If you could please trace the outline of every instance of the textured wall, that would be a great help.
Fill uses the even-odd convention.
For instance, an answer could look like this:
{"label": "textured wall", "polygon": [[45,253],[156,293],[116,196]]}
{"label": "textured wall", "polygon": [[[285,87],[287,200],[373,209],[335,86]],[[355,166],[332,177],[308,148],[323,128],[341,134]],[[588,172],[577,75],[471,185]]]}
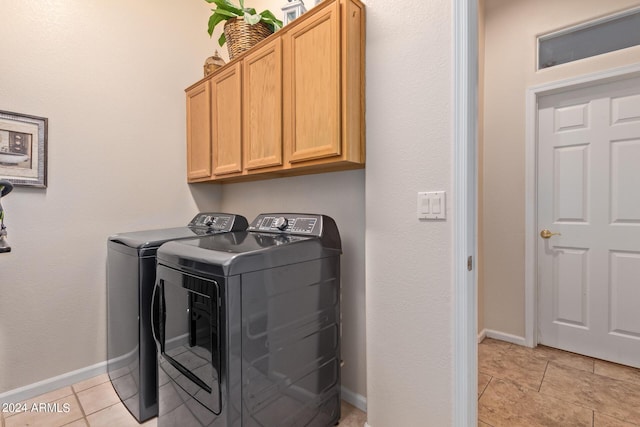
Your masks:
{"label": "textured wall", "polygon": [[203,60],[209,53],[211,44],[206,33],[207,3],[195,2],[102,0],[82,1],[78,0],[20,1],[0,0],[0,109],[49,117],[48,189],[17,188],[3,200],[12,253],[0,255],[0,393],[98,363],[106,360],[106,302],[105,269],[107,236],[117,232],[185,225],[198,210],[219,207],[217,186],[202,186],[190,190],[185,178],[185,131],[184,88],[201,77]]}
{"label": "textured wall", "polygon": [[[451,1],[412,2],[406,13],[398,13],[399,2],[390,0],[367,0],[367,158],[366,181],[367,369],[368,424],[373,427],[412,426],[446,426],[452,424],[452,358],[453,321],[452,294],[452,185],[452,18]],[[416,192],[447,190],[448,216],[446,221],[418,222],[416,214]]]}

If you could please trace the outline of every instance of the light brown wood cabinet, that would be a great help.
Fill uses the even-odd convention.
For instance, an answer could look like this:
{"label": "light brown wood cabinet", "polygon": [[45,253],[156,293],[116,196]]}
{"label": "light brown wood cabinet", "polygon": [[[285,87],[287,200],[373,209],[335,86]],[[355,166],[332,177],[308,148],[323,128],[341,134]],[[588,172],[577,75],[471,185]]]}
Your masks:
{"label": "light brown wood cabinet", "polygon": [[204,179],[208,179],[211,175],[211,138],[210,115],[211,108],[210,85],[207,80],[187,91],[186,95],[187,99],[186,111],[187,115],[187,176],[189,181]]}
{"label": "light brown wood cabinet", "polygon": [[241,63],[236,63],[215,74],[211,80],[211,138],[213,157],[213,175],[217,177],[242,172],[242,123],[241,100],[242,95],[241,76]]}
{"label": "light brown wood cabinet", "polygon": [[365,157],[364,113],[364,7],[359,0],[327,0],[241,56],[187,89],[187,127],[188,181],[235,181],[360,168],[364,167]]}
{"label": "light brown wood cabinet", "polygon": [[282,115],[282,51],[280,38],[277,38],[248,54],[243,61],[244,76],[243,117],[244,140],[243,138],[244,166],[248,173],[258,171],[262,172],[265,168],[282,166],[283,160]]}

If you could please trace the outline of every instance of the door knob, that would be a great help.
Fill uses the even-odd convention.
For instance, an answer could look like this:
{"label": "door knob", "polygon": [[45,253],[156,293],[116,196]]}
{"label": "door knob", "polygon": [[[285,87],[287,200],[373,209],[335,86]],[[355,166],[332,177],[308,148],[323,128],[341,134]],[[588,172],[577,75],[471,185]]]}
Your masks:
{"label": "door knob", "polygon": [[540,233],[540,236],[545,239],[549,239],[551,237],[555,235],[561,235],[561,233],[554,233],[547,229],[543,229]]}

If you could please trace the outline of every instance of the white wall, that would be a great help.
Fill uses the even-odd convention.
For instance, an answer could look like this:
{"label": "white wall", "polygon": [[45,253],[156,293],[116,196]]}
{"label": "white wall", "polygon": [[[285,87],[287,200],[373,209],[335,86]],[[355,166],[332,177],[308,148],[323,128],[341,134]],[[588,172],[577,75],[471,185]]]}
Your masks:
{"label": "white wall", "polygon": [[[367,161],[366,174],[367,376],[368,424],[373,427],[416,426],[447,426],[452,424],[453,379],[452,236],[452,116],[452,2],[444,0],[413,2],[407,8],[392,0],[367,0]],[[447,190],[448,209],[446,221],[418,222],[416,214],[416,192]]]}
{"label": "white wall", "polygon": [[634,63],[640,61],[640,50],[639,46],[553,67],[536,72],[536,36],[589,20],[640,4],[637,0],[518,0],[486,0],[485,20],[485,60],[484,141],[483,210],[484,298],[484,326],[489,329],[517,336],[524,337],[524,253],[525,231],[524,227],[525,155],[525,92],[528,87]]}
{"label": "white wall", "polygon": [[341,258],[342,307],[342,358],[345,364],[342,370],[342,386],[355,395],[342,396],[362,407],[366,394],[366,368],[367,364],[365,341],[366,336],[365,313],[365,188],[364,171],[358,170],[268,180],[244,183],[222,185],[222,209],[229,212],[242,212],[251,220],[261,212],[286,212],[319,213],[328,215],[335,220],[340,231],[343,251]]}
{"label": "white wall", "polygon": [[189,2],[105,0],[24,0],[20,1],[0,0],[0,109],[49,118],[49,146],[48,189],[17,188],[3,200],[12,252],[0,256],[0,393],[106,360],[105,260],[107,236],[118,232],[186,224],[198,210],[219,208],[219,188],[210,185],[188,188],[185,177],[185,131],[184,88],[202,76],[202,63],[212,50],[206,31],[209,5],[202,1]]}

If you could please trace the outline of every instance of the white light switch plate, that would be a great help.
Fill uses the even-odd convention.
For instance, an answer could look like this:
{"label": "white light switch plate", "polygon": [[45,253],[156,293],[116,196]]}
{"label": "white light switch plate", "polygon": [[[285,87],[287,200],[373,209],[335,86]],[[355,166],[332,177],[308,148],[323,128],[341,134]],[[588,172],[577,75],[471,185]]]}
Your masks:
{"label": "white light switch plate", "polygon": [[439,191],[435,192],[418,192],[417,203],[417,216],[419,220],[438,219],[436,220],[446,219],[446,195],[445,191]]}

